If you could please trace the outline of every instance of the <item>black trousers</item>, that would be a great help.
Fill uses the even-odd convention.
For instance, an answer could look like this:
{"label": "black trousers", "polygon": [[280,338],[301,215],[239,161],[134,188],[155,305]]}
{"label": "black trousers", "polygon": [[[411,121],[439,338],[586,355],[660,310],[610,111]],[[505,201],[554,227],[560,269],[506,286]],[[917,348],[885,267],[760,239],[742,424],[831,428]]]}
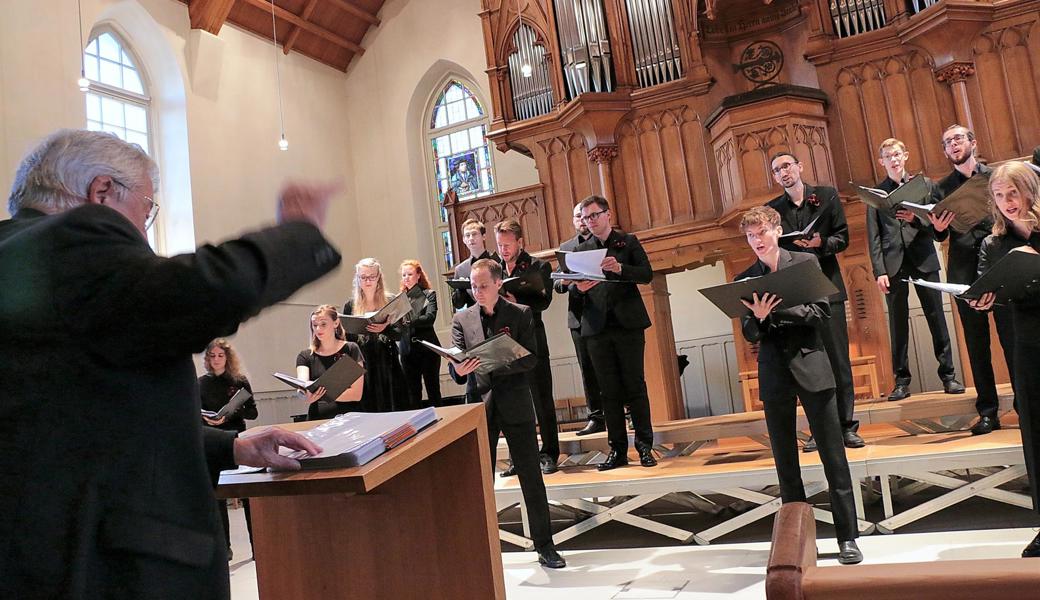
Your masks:
{"label": "black trousers", "polygon": [[576,354],[582,379],[586,402],[589,413],[589,420],[603,421],[604,415],[598,382],[588,349],[587,339],[580,336],[580,328],[570,330],[572,340]]}
{"label": "black trousers", "polygon": [[790,390],[784,397],[763,398],[766,422],[783,502],[801,502],[807,500],[800,472],[799,451],[796,439],[796,396],[800,400],[809,423],[811,432],[817,443],[829,490],[830,500],[838,542],[853,540],[858,536],[858,531],[851,477],[844,446],[842,431],[839,425],[834,390],[830,389],[819,392],[809,392],[798,386],[792,377],[788,377],[790,383],[781,389]]}
{"label": "black trousers", "polygon": [[[227,548],[231,548],[229,525],[230,527],[227,500],[219,498],[216,500],[218,512],[220,516]],[[248,498],[242,498],[241,500],[243,507],[247,528],[248,537],[251,545],[253,541],[251,518],[251,512]]]}
{"label": "black trousers", "polygon": [[645,334],[642,329],[609,328],[600,333],[586,338],[588,351],[600,386],[602,403],[610,448],[621,453],[628,452],[628,439],[624,411],[625,405],[629,403],[637,447],[651,447],[653,439],[649,402],[644,373]]}
{"label": "black trousers", "polygon": [[560,455],[558,424],[554,399],[549,349],[544,324],[539,320],[535,320],[536,351],[538,360],[534,368],[527,372],[527,378],[530,386],[539,428],[542,444],[540,452],[557,461]]}
{"label": "black trousers", "polygon": [[[909,364],[908,350],[909,346],[909,284],[903,279],[910,278],[936,282],[940,282],[939,271],[925,273],[911,267],[904,266],[895,277],[890,277],[890,288],[886,298],[888,309],[893,370],[896,385],[908,386],[912,379]],[[943,382],[954,379],[956,374],[952,356],[951,342],[943,309],[941,292],[926,287],[915,286],[932,339],[934,355],[938,362],[937,374]]]}
{"label": "black trousers", "polygon": [[[999,405],[992,363],[989,316],[986,312],[977,311],[964,302],[956,302],[962,326],[977,395],[976,410],[980,416],[996,417]],[[996,307],[993,311],[998,335],[1013,384],[1016,380],[1015,365],[1015,331],[1017,327],[1008,307]],[[1016,409],[1019,403],[1016,392]]]}
{"label": "black trousers", "polygon": [[[1032,368],[1022,368],[1015,378],[1015,393],[1027,473],[1034,510],[1040,513],[1040,486],[1037,460],[1040,459],[1040,369]],[[1021,334],[1015,337],[1013,353],[1016,365],[1033,365],[1040,352],[1040,310],[1034,307],[1025,309],[1015,306],[1013,319],[1014,327]]]}
{"label": "black trousers", "polygon": [[[441,360],[439,356],[417,342],[413,342],[408,353],[401,355],[402,366],[412,407],[431,406],[438,407],[442,405],[442,398],[440,388],[440,368]],[[424,381],[428,398],[425,404],[422,399],[422,388]]]}
{"label": "black trousers", "polygon": [[836,386],[837,408],[840,422],[843,430],[858,431],[859,422],[854,419],[854,389],[849,352],[849,343],[845,301],[829,302],[830,312],[830,318],[827,322],[827,328],[821,330],[824,346],[828,356]]}
{"label": "black trousers", "polygon": [[496,410],[489,418],[488,426],[492,471],[497,459],[497,443],[500,432],[505,436],[511,459],[517,474],[527,512],[532,537],[537,551],[553,547],[550,517],[545,487],[541,472],[535,423],[509,424],[503,422]]}

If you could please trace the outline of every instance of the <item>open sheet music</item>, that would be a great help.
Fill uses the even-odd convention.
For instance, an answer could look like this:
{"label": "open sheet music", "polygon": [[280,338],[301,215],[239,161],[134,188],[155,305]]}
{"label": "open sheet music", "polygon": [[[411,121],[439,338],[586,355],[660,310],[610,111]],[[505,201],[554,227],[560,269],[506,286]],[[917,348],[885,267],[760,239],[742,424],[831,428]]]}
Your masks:
{"label": "open sheet music", "polygon": [[440,356],[454,363],[459,364],[470,358],[480,358],[480,365],[475,372],[482,374],[490,372],[500,367],[505,366],[521,358],[530,355],[530,352],[506,333],[501,332],[464,351],[458,348],[444,348],[420,339],[419,342]]}
{"label": "open sheet music", "polygon": [[971,285],[943,283],[911,279],[907,280],[914,284],[948,293],[962,300],[976,300],[986,293],[995,292],[997,304],[1003,304],[1023,298],[1027,293],[1027,287],[1040,281],[1040,255],[1024,252],[1012,251],[998,261]]}
{"label": "open sheet music", "polygon": [[906,202],[920,203],[926,201],[930,196],[931,191],[924,176],[919,174],[890,192],[853,183],[856,192],[860,200],[878,210],[892,212],[896,209],[899,204]]}
{"label": "open sheet music", "polygon": [[780,235],[778,239],[796,238],[800,239],[810,237],[813,229],[819,218],[819,215],[811,221],[805,228]]}
{"label": "open sheet music", "polygon": [[749,313],[749,309],[742,304],[741,299],[751,301],[755,292],[760,297],[765,293],[774,294],[782,299],[779,309],[815,302],[829,297],[838,291],[834,285],[812,261],[806,261],[760,277],[753,277],[730,283],[698,290],[710,301],[731,318],[739,318]]}
{"label": "open sheet music", "polygon": [[379,310],[373,313],[367,313],[363,315],[338,315],[347,333],[360,335],[369,333],[366,326],[373,324],[387,323],[392,325],[410,313],[411,309],[411,304],[405,293],[401,293]]}
{"label": "open sheet music", "polygon": [[202,410],[201,414],[211,419],[218,419],[232,415],[240,409],[244,404],[248,400],[252,397],[251,393],[244,388],[240,388],[220,410],[215,412],[213,411]]}
{"label": "open sheet music", "polygon": [[295,388],[312,392],[316,392],[321,387],[325,387],[326,391],[325,398],[335,400],[365,373],[365,369],[358,363],[348,356],[343,355],[315,381],[305,380],[282,373],[272,373],[275,378]]}

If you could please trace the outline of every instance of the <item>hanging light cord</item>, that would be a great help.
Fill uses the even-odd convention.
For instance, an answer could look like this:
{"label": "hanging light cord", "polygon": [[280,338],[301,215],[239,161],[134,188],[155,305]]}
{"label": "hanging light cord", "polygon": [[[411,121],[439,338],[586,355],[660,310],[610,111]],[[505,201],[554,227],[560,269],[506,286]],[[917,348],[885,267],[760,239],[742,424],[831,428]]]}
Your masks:
{"label": "hanging light cord", "polygon": [[83,41],[82,28],[82,15],[81,0],[77,0],[78,18],[78,28],[81,69],[81,77],[85,78],[85,62],[84,53],[85,49]]}
{"label": "hanging light cord", "polygon": [[279,119],[281,138],[283,141],[285,137],[284,119],[282,102],[281,89],[280,70],[278,58],[278,54],[279,50],[276,33],[275,8],[275,0],[271,0],[272,35],[275,57],[277,92],[279,112]]}

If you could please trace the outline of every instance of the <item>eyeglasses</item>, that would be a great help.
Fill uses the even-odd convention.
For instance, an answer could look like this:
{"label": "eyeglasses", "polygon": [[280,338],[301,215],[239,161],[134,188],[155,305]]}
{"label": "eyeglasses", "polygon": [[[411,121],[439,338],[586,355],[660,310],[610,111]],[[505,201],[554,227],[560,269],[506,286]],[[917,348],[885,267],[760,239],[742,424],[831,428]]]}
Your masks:
{"label": "eyeglasses", "polygon": [[601,210],[603,211],[594,212],[580,217],[580,221],[584,223],[590,223],[595,220],[597,220],[600,216],[609,211],[607,210]]}
{"label": "eyeglasses", "polygon": [[790,169],[793,165],[798,164],[793,162],[785,162],[771,169],[774,174],[778,174],[782,172]]}
{"label": "eyeglasses", "polygon": [[943,147],[948,147],[957,144],[959,144],[969,139],[966,134],[958,134],[944,139],[943,138],[942,143]]}
{"label": "eyeglasses", "polygon": [[117,180],[113,179],[111,180],[133,194],[136,194],[150,203],[150,208],[145,221],[145,230],[150,229],[156,219],[160,209],[159,203],[151,197],[135,191],[129,186]]}
{"label": "eyeglasses", "polygon": [[362,281],[369,282],[379,281],[380,275],[376,274],[374,275],[358,275],[358,279]]}

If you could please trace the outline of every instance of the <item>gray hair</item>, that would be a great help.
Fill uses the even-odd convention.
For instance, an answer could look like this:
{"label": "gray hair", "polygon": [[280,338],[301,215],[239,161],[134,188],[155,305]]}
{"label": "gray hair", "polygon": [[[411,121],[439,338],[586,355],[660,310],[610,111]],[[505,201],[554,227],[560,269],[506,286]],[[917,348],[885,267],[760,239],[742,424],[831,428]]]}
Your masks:
{"label": "gray hair", "polygon": [[107,176],[121,183],[112,190],[121,200],[128,191],[122,186],[141,186],[148,180],[158,190],[159,172],[157,165],[140,146],[125,142],[112,133],[80,130],[63,129],[51,134],[24,158],[17,171],[8,201],[8,209],[12,216],[25,207],[51,214],[63,212],[85,203],[91,182],[98,176]]}

